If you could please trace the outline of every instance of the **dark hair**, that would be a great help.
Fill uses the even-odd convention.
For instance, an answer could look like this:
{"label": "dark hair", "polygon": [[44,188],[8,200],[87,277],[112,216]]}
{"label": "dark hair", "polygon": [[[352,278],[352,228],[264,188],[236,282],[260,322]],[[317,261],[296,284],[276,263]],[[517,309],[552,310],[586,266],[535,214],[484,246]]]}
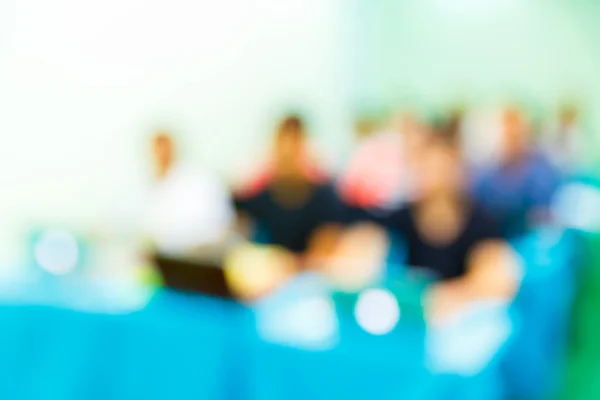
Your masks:
{"label": "dark hair", "polygon": [[432,119],[428,124],[431,132],[430,139],[432,143],[439,144],[444,144],[453,147],[459,147],[460,139],[460,127],[462,123],[462,115],[458,113],[453,113],[445,116]]}
{"label": "dark hair", "polygon": [[292,131],[303,132],[304,130],[304,123],[301,117],[297,115],[289,115],[284,118],[280,124],[280,130]]}
{"label": "dark hair", "polygon": [[305,126],[303,119],[299,116],[294,114],[295,115],[289,115],[284,118],[279,125],[279,128],[276,134],[277,139],[283,135],[290,135],[298,139],[303,139],[306,137]]}
{"label": "dark hair", "polygon": [[446,121],[445,130],[446,135],[452,137],[457,143],[460,138],[461,132],[461,127],[463,123],[463,119],[464,119],[462,111],[453,111],[449,116]]}

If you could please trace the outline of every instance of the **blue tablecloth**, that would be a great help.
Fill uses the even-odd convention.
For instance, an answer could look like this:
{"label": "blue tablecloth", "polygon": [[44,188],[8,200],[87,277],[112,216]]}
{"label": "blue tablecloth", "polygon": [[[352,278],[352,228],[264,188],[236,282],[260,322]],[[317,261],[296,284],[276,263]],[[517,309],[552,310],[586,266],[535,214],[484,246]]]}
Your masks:
{"label": "blue tablecloth", "polygon": [[[352,300],[340,299],[334,303],[329,295],[327,284],[316,276],[305,275],[257,307],[258,327],[264,340],[254,341],[250,349],[252,364],[249,392],[252,399],[270,400],[281,399],[329,399],[333,398],[356,399],[395,399],[399,396],[410,399],[422,399],[433,379],[425,364],[425,325],[416,318],[409,320],[401,318],[396,326],[389,334],[380,336],[369,334],[359,326],[353,316]],[[286,321],[289,315],[293,320],[304,319],[303,325]],[[285,330],[276,329],[283,324]],[[327,321],[333,316],[336,321]],[[287,329],[291,324],[293,331]]]}
{"label": "blue tablecloth", "polygon": [[231,393],[235,399],[235,377],[242,375],[237,368],[242,366],[239,359],[233,359],[236,344],[244,335],[243,331],[252,325],[251,316],[247,310],[237,305],[216,299],[192,297],[165,292],[156,294],[144,309],[128,313],[121,310],[111,313],[93,311],[93,306],[87,305],[87,311],[78,311],[67,308],[57,302],[43,302],[38,298],[35,302],[44,304],[28,304],[22,298],[12,304],[5,299],[0,311],[0,397],[8,399],[175,399],[223,399],[223,393]]}
{"label": "blue tablecloth", "polygon": [[523,283],[511,307],[522,317],[515,325],[514,339],[508,349],[503,361],[502,369],[507,389],[512,396],[518,398],[534,399],[551,397],[559,386],[566,348],[571,308],[577,287],[576,277],[578,264],[577,237],[573,232],[545,228],[533,232],[515,243],[515,247],[523,257],[524,263]]}
{"label": "blue tablecloth", "polygon": [[[467,335],[461,336],[460,330],[435,332],[426,332],[425,326],[411,322],[399,323],[391,334],[383,336],[372,336],[351,323],[349,318],[339,326],[340,335],[338,344],[330,349],[310,351],[258,341],[253,346],[253,365],[250,382],[252,399],[270,400],[281,399],[329,399],[333,398],[356,399],[405,399],[436,400],[447,399],[450,392],[453,399],[467,400],[488,399],[503,399],[504,391],[498,367],[498,359],[507,338],[495,325],[491,327],[502,335],[484,343],[476,343]],[[480,330],[475,335],[483,338],[487,333]],[[490,327],[486,320],[481,324]]]}
{"label": "blue tablecloth", "polygon": [[[78,289],[78,296],[65,295],[76,286],[57,285],[46,295],[40,294],[40,287],[18,290],[0,297],[0,397],[8,399],[158,399],[220,399],[251,400],[324,398],[366,399],[447,399],[450,392],[455,400],[501,398],[501,384],[495,363],[495,354],[504,344],[506,337],[499,337],[483,347],[487,353],[483,365],[467,372],[440,364],[433,366],[428,341],[438,342],[445,334],[426,332],[424,325],[412,320],[401,320],[391,334],[380,336],[369,335],[358,326],[349,310],[338,310],[337,339],[334,346],[313,349],[265,340],[257,325],[257,311],[227,301],[162,291],[154,294],[148,304],[138,310],[107,306],[106,297],[91,297],[85,302],[75,302],[75,309],[67,304],[94,291]],[[454,332],[454,338],[445,344],[466,353],[480,354],[482,348],[472,347],[470,338],[460,341],[461,334]]]}

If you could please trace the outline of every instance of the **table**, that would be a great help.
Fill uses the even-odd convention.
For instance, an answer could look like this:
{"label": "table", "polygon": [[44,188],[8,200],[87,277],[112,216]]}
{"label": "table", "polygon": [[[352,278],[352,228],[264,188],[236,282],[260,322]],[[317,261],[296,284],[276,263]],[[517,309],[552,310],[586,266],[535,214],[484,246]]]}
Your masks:
{"label": "table", "polygon": [[[347,310],[336,310],[338,320],[335,345],[308,348],[307,344],[279,343],[272,337],[265,337],[256,318],[264,316],[258,308],[252,309],[223,300],[161,291],[152,294],[146,304],[138,308],[119,307],[107,300],[110,296],[103,288],[63,282],[52,284],[46,283],[23,284],[0,292],[0,393],[6,399],[176,399],[220,399],[251,400],[325,398],[363,399],[368,398],[445,399],[450,392],[456,400],[501,398],[501,387],[494,361],[508,337],[499,335],[473,352],[486,355],[475,369],[462,370],[454,354],[432,357],[430,342],[441,344],[440,338],[447,338],[444,347],[462,348],[466,353],[473,342],[462,340],[459,332],[428,332],[424,324],[401,320],[390,335],[373,336],[360,328]],[[85,302],[73,301],[88,296]]]}
{"label": "table", "polygon": [[0,390],[3,398],[16,399],[184,399],[222,399],[225,391],[235,394],[231,386],[232,378],[240,375],[236,361],[231,359],[237,338],[244,328],[253,324],[244,319],[252,317],[244,308],[221,300],[186,296],[173,293],[156,293],[144,308],[130,312],[119,310],[115,312],[82,310],[67,309],[60,301],[42,302],[39,295],[30,305],[21,298],[11,304],[4,298],[0,313]]}

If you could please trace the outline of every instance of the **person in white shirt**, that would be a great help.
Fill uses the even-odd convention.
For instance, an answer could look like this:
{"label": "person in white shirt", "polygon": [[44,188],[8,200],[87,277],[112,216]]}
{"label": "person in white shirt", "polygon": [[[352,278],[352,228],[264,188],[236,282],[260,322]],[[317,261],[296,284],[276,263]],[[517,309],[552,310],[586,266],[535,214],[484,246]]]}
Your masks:
{"label": "person in white shirt", "polygon": [[152,148],[155,167],[155,180],[148,194],[144,210],[143,225],[143,234],[155,250],[160,252],[181,254],[190,253],[204,246],[218,246],[226,239],[230,231],[234,217],[232,201],[224,184],[209,170],[196,171],[177,163],[174,139],[168,132],[159,132],[152,138]]}

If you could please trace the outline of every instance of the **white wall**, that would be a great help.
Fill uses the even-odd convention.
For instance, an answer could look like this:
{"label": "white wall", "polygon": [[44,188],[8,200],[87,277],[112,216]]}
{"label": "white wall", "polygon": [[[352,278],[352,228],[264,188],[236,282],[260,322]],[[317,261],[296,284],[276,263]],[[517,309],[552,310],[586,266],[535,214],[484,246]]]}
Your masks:
{"label": "white wall", "polygon": [[351,48],[345,40],[349,27],[345,18],[348,3],[341,0],[222,0],[214,1],[174,0],[4,0],[0,2],[0,129],[2,141],[0,152],[0,258],[14,253],[26,230],[40,224],[61,224],[84,230],[102,222],[109,204],[129,187],[144,180],[148,168],[145,138],[158,125],[172,126],[183,139],[189,161],[205,162],[224,172],[263,145],[277,114],[287,107],[298,106],[311,115],[315,135],[327,146],[342,144],[349,128],[348,105],[351,82],[348,66]]}

